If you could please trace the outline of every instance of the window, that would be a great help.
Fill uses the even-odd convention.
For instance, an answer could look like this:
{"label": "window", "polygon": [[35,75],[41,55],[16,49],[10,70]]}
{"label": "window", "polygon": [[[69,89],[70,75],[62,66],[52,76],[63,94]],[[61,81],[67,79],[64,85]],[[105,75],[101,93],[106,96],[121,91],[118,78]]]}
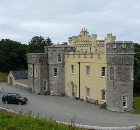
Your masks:
{"label": "window", "polygon": [[57,68],[54,68],[54,77],[57,77]]}
{"label": "window", "polygon": [[77,84],[75,87],[75,91],[77,94]]}
{"label": "window", "polygon": [[133,68],[131,68],[131,80],[133,80]]}
{"label": "window", "polygon": [[60,54],[58,54],[58,62],[62,62],[62,59]]}
{"label": "window", "polygon": [[100,68],[102,69],[101,72],[102,70],[101,75],[103,77],[105,77],[105,67]]}
{"label": "window", "polygon": [[86,66],[86,75],[89,76],[90,76],[90,66]]}
{"label": "window", "polygon": [[101,94],[102,101],[105,101],[105,90],[103,90],[102,89]]}
{"label": "window", "polygon": [[15,95],[11,95],[12,97],[12,99],[16,99],[16,96]]}
{"label": "window", "polygon": [[127,96],[123,96],[123,108],[127,108]]}
{"label": "window", "polygon": [[30,75],[33,76],[32,66],[30,69]]}
{"label": "window", "polygon": [[87,88],[87,96],[86,97],[90,99],[90,88]]}
{"label": "window", "polygon": [[48,82],[44,81],[44,91],[47,91],[47,83]]}
{"label": "window", "polygon": [[35,68],[35,77],[37,77],[37,68]]}
{"label": "window", "polygon": [[71,65],[71,74],[74,74],[74,65]]}
{"label": "window", "polygon": [[53,93],[53,85],[52,83],[50,87],[51,93]]}

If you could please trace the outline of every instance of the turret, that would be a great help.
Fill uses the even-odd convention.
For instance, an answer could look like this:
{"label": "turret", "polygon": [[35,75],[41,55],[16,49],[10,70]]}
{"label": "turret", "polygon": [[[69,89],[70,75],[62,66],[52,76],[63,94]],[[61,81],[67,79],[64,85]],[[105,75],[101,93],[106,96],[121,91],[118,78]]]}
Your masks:
{"label": "turret", "polygon": [[92,34],[92,46],[96,46],[96,42],[97,34]]}
{"label": "turret", "polygon": [[81,36],[84,37],[88,37],[89,36],[89,32],[87,32],[87,28],[85,31],[85,27],[83,31],[83,28],[80,33]]}
{"label": "turret", "polygon": [[116,40],[116,36],[112,36],[112,32],[111,34],[107,34],[107,37],[105,39],[105,45],[107,42],[114,41]]}

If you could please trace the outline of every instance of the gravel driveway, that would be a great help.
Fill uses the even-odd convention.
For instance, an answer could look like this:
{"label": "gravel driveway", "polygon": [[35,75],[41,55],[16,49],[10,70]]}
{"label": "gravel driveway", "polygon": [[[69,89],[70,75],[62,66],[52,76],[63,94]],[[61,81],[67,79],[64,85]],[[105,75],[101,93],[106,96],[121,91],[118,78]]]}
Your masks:
{"label": "gravel driveway", "polygon": [[48,119],[53,118],[51,119],[56,119],[57,121],[61,121],[70,122],[72,118],[76,119],[75,123],[78,124],[94,126],[111,127],[122,127],[135,126],[135,125],[140,123],[140,115],[136,114],[126,113],[122,113],[114,112],[102,109],[100,109],[99,105],[97,106],[93,104],[87,103],[84,101],[77,100],[68,97],[54,96],[47,95],[47,96],[42,95],[38,95],[34,93],[30,93],[25,90],[24,90],[10,86],[7,86],[7,83],[4,83],[0,82],[0,86],[4,90],[0,94],[0,99],[6,93],[17,93],[21,95],[22,96],[27,97],[29,101],[24,105],[8,104],[4,104],[1,100],[0,103],[0,107],[8,108],[18,112],[21,111],[26,114],[31,110],[33,116],[37,116],[39,112],[39,117],[47,117]]}

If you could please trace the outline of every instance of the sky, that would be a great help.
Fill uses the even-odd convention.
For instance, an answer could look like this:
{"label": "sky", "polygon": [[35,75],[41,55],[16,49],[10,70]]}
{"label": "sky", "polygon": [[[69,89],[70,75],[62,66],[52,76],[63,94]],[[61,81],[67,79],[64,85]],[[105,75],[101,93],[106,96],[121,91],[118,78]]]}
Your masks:
{"label": "sky", "polygon": [[0,39],[9,39],[20,42],[23,44],[28,44],[32,38],[32,37],[36,36],[49,37],[55,45],[59,42],[59,43],[68,42],[68,38],[72,36],[79,36],[81,29],[85,27],[89,33],[89,35],[93,34],[97,34],[97,40],[104,40],[108,33],[112,33],[116,37],[116,41],[132,41],[140,44],[140,0],[81,0],[0,0]]}

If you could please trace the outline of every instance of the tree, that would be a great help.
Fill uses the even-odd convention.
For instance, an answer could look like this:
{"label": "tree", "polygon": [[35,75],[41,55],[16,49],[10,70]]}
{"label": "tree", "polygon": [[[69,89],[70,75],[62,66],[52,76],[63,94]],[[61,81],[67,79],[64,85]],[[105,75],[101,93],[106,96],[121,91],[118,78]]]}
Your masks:
{"label": "tree", "polygon": [[3,72],[9,72],[11,70],[19,70],[26,69],[27,67],[27,61],[25,59],[27,45],[23,44],[22,44],[19,42],[8,39],[2,39],[0,42],[0,71]]}
{"label": "tree", "polygon": [[50,38],[48,37],[45,41],[44,37],[40,36],[34,36],[30,41],[27,48],[27,53],[43,53],[44,51],[44,47],[47,46],[53,45],[53,43],[52,43]]}
{"label": "tree", "polygon": [[68,45],[68,43],[67,42],[64,42],[60,45]]}
{"label": "tree", "polygon": [[140,52],[136,52],[138,53],[135,53],[134,64],[134,88],[133,92],[136,93],[140,93]]}
{"label": "tree", "polygon": [[137,43],[135,43],[134,46],[134,52],[140,52],[140,45]]}
{"label": "tree", "polygon": [[40,36],[34,36],[30,41],[27,48],[27,53],[39,53],[44,52],[44,48],[46,45],[46,41],[45,40],[42,36],[38,37]]}
{"label": "tree", "polygon": [[45,40],[47,41],[47,46],[49,46],[53,45],[53,44],[50,38],[49,37]]}

